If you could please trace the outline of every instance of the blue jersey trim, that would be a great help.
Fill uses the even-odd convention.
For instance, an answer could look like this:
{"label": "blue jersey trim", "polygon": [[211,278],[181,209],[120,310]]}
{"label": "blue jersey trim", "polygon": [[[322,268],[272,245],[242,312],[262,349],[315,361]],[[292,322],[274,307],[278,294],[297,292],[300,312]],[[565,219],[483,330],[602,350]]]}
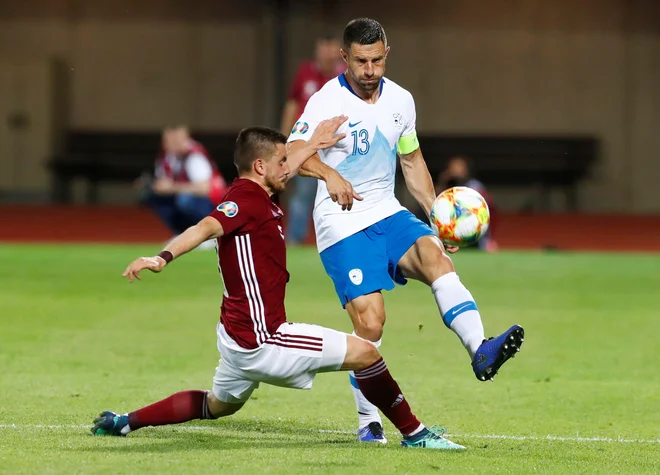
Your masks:
{"label": "blue jersey trim", "polygon": [[[346,73],[342,73],[337,78],[341,86],[347,88],[352,94],[361,99],[359,95],[356,93],[347,80],[345,76]],[[380,82],[379,94],[382,94],[384,83],[385,81],[383,77]]]}

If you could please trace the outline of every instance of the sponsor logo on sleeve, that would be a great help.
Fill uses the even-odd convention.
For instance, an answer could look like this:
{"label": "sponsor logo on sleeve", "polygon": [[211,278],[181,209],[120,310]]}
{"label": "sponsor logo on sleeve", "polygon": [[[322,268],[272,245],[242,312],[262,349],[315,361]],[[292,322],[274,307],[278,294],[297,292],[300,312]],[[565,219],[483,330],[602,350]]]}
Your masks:
{"label": "sponsor logo on sleeve", "polygon": [[217,211],[224,213],[227,217],[232,218],[238,214],[238,205],[234,202],[230,201],[226,201],[217,206]]}
{"label": "sponsor logo on sleeve", "polygon": [[297,122],[296,122],[292,129],[291,134],[296,135],[302,135],[306,133],[309,129],[309,126],[307,122],[299,121]]}

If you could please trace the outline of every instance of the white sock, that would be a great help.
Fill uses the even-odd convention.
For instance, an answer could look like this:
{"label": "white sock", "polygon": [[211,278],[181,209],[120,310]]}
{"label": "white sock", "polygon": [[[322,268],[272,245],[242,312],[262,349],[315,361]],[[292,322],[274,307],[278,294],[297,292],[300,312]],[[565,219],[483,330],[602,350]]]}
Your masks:
{"label": "white sock", "polygon": [[122,435],[126,435],[132,431],[131,427],[130,429],[130,424],[126,424],[120,431]]}
{"label": "white sock", "polygon": [[[356,382],[354,371],[349,371],[349,378],[355,401],[359,419],[359,428],[362,428],[373,422],[379,422],[382,426],[382,420],[378,408],[366,399],[358,387],[357,380]],[[378,348],[381,345],[382,339],[371,343]],[[357,336],[354,331],[352,335]]]}
{"label": "white sock", "polygon": [[426,428],[425,427],[421,422],[417,429],[410,433],[405,435],[405,437],[412,437],[416,435]]}
{"label": "white sock", "polygon": [[456,333],[472,358],[485,338],[482,321],[475,302],[471,294],[461,282],[458,276],[454,271],[440,277],[432,284],[431,288],[445,325]]}

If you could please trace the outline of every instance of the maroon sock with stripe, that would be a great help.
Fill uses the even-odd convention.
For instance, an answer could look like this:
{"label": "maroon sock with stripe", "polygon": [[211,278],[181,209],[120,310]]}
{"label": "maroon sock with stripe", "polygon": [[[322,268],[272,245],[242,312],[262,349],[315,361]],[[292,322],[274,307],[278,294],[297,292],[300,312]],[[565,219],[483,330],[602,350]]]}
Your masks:
{"label": "maroon sock with stripe", "polygon": [[189,390],[176,393],[167,398],[128,414],[129,420],[129,424],[131,431],[148,426],[156,426],[181,423],[197,419],[214,419],[208,407],[207,396],[208,391],[200,390]]}
{"label": "maroon sock with stripe", "polygon": [[421,423],[412,412],[398,385],[391,375],[383,359],[381,358],[365,369],[360,371],[355,371],[355,378],[360,390],[367,400],[380,409],[383,413],[401,432],[405,436],[414,433],[421,427]]}

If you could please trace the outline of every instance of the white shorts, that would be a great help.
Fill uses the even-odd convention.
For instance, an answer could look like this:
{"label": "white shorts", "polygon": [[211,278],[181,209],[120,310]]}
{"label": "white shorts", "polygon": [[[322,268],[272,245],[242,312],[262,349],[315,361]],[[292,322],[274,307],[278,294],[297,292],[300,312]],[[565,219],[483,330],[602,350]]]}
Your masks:
{"label": "white shorts", "polygon": [[264,343],[260,348],[249,350],[239,347],[226,332],[222,324],[217,324],[218,347],[221,357],[213,382],[213,393],[220,401],[228,403],[241,403],[247,401],[255,389],[262,383],[297,389],[311,389],[316,373],[337,371],[341,368],[346,356],[348,334],[316,325],[287,322],[281,325]]}

